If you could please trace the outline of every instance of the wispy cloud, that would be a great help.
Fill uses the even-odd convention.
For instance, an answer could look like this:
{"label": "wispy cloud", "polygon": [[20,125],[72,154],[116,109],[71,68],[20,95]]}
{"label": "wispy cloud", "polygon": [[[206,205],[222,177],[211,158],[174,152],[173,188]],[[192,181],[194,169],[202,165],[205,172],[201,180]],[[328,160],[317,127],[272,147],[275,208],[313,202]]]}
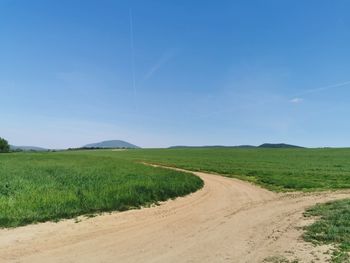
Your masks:
{"label": "wispy cloud", "polygon": [[166,51],[168,52],[164,52],[163,54],[158,60],[148,71],[145,75],[145,80],[149,79],[161,68],[174,57],[174,52],[170,51]]}
{"label": "wispy cloud", "polygon": [[135,61],[134,42],[134,35],[133,22],[133,18],[132,9],[130,9],[129,12],[130,31],[130,42],[131,60],[132,79],[132,85],[134,96],[134,105],[136,105],[136,82],[135,65]]}
{"label": "wispy cloud", "polygon": [[288,102],[295,104],[299,104],[303,102],[305,100],[302,98],[296,97],[292,99]]}
{"label": "wispy cloud", "polygon": [[311,89],[305,90],[305,91],[298,94],[299,96],[301,95],[305,95],[313,93],[317,93],[323,91],[328,90],[345,86],[350,85],[350,81],[346,81],[344,82],[338,83],[322,87]]}
{"label": "wispy cloud", "polygon": [[289,102],[295,104],[299,104],[303,102],[305,100],[301,97],[303,97],[307,95],[317,93],[324,91],[342,87],[349,85],[350,85],[350,81],[346,81],[344,82],[338,83],[322,87],[304,90],[304,91],[297,94],[295,94],[293,98],[289,100]]}

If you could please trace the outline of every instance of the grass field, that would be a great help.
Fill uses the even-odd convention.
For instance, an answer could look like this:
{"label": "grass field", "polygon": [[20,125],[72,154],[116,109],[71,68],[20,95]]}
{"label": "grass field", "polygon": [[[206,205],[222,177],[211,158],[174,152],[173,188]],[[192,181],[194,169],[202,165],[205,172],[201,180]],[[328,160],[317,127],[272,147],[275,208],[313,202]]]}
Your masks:
{"label": "grass field", "polygon": [[[74,217],[79,215],[96,213],[104,211],[124,210],[187,194],[195,191],[203,186],[203,182],[197,177],[190,174],[146,166],[139,162],[146,162],[178,167],[190,170],[213,172],[250,181],[276,191],[311,191],[350,188],[350,149],[252,149],[218,148],[189,148],[185,149],[144,149],[120,151],[103,150],[95,151],[69,151],[53,153],[13,153],[0,155],[0,227],[10,227],[51,220]],[[340,247],[338,258],[344,258],[349,248],[349,228],[347,218],[350,218],[348,200],[343,203],[335,203],[341,216],[330,217],[334,214],[333,206],[318,206],[313,210],[308,211],[309,215],[321,212],[330,214],[315,224],[323,224],[311,226],[306,235],[307,240],[322,242],[338,242]],[[332,233],[337,237],[342,240],[335,240]],[[346,220],[336,221],[339,217]],[[338,232],[345,233],[339,237]],[[317,231],[323,231],[320,235]]]}
{"label": "grass field", "polygon": [[309,191],[350,188],[350,149],[254,149],[220,148],[187,148],[185,149],[156,149],[134,150],[120,152],[102,151],[93,153],[97,155],[114,156],[118,158],[162,164],[168,166],[174,166],[190,170],[199,171],[197,170],[213,172],[254,182],[272,190],[279,191],[292,191],[296,190]]}
{"label": "grass field", "polygon": [[0,154],[0,227],[11,227],[50,220],[57,220],[63,218],[69,218],[84,214],[116,210],[120,211],[188,194],[202,187],[203,183],[201,179],[191,174],[147,166],[111,156],[97,156],[93,154],[63,152],[65,153],[22,153]]}
{"label": "grass field", "polygon": [[316,222],[306,228],[306,232],[304,236],[305,239],[316,244],[336,244],[336,249],[333,253],[332,262],[350,262],[350,258],[349,254],[350,250],[350,200],[346,200],[335,201],[323,204],[319,204],[309,209],[305,213],[306,216],[316,217],[320,218]]}

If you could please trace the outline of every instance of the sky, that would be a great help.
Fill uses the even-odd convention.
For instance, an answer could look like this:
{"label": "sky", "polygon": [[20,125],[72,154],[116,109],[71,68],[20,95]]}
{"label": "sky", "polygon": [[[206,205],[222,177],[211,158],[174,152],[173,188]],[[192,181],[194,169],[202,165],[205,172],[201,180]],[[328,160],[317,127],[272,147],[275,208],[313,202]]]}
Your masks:
{"label": "sky", "polygon": [[344,0],[237,0],[233,1],[165,0],[134,1],[100,0],[0,0],[0,135],[14,145],[32,145],[53,148],[78,147],[89,143],[112,139],[121,139],[143,147],[167,147],[173,145],[235,145],[285,142],[309,147],[350,147],[350,15],[350,1]]}

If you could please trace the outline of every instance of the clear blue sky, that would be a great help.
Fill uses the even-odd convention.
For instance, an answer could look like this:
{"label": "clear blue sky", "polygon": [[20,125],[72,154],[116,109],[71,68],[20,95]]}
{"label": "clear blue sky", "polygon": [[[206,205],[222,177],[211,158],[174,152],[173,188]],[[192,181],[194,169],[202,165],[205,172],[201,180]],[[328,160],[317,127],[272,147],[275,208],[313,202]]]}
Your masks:
{"label": "clear blue sky", "polygon": [[226,145],[255,144],[266,142],[283,142],[309,146],[350,146],[350,15],[350,0],[321,0],[192,1],[184,0],[170,1],[52,0],[0,0],[0,135],[16,145],[32,145],[57,148],[76,146],[107,139],[122,139],[144,147],[161,147],[180,144],[201,145],[222,144]]}

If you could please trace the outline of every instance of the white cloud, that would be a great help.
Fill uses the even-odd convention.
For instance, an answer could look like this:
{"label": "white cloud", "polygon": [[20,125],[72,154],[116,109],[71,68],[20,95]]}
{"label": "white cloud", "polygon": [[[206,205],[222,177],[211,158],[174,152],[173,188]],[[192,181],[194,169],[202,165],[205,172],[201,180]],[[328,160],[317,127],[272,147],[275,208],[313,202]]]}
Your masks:
{"label": "white cloud", "polygon": [[291,98],[290,103],[296,104],[299,104],[303,102],[305,100],[302,98],[297,97],[292,99]]}

